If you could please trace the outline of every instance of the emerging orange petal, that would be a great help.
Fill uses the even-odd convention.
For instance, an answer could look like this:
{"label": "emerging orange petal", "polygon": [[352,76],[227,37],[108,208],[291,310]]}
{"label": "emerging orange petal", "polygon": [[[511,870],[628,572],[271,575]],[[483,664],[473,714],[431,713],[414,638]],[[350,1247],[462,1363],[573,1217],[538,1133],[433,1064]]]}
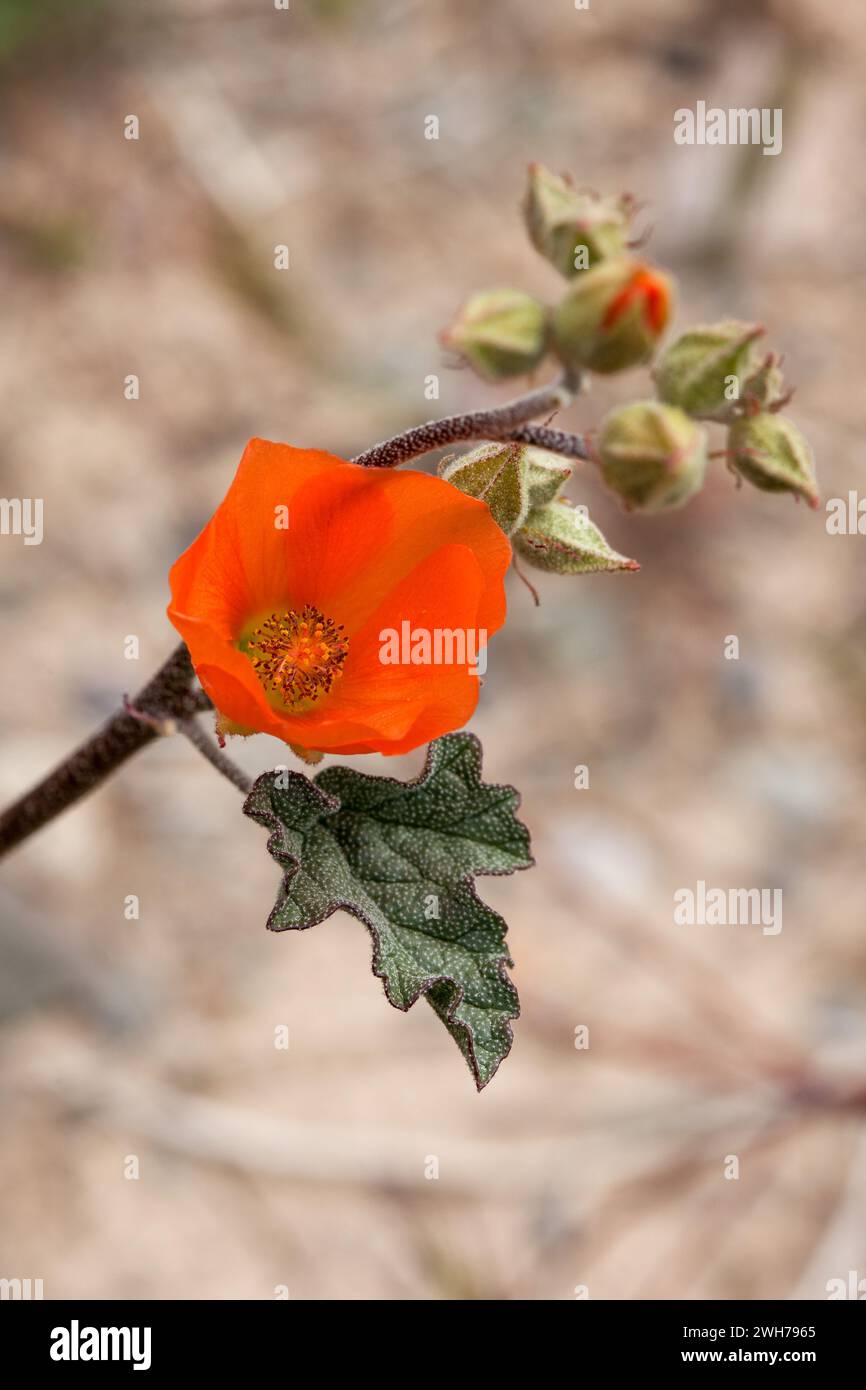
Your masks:
{"label": "emerging orange petal", "polygon": [[628,283],[615,297],[608,308],[602,324],[603,328],[610,329],[630,307],[639,306],[646,322],[653,332],[660,335],[665,326],[670,308],[668,288],[664,280],[647,267],[637,269]]}

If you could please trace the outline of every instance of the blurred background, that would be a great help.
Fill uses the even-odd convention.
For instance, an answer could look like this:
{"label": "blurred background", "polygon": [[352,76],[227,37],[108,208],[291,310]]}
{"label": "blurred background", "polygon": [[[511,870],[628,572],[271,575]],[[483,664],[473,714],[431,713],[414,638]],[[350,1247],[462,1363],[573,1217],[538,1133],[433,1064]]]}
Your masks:
{"label": "blurred background", "polygon": [[[826,1298],[828,1279],[866,1278],[866,793],[866,541],[827,534],[824,514],[735,484],[719,461],[704,492],[681,513],[628,518],[585,465],[568,489],[641,573],[541,581],[540,609],[515,579],[476,717],[488,777],[520,787],[539,867],[479,889],[507,918],[523,1009],[512,1054],[482,1096],[431,1009],[391,1010],[369,968],[370,942],[362,924],[341,915],[304,934],[265,932],[278,874],[236,791],[180,740],[165,739],[4,862],[0,898],[0,1277],[42,1278],[49,1297],[312,1299]],[[553,298],[561,282],[528,246],[517,211],[527,162],[537,159],[607,193],[627,189],[645,202],[650,254],[679,278],[678,327],[728,314],[765,322],[798,392],[789,411],[814,443],[824,499],[862,487],[866,17],[858,0],[595,0],[581,12],[569,1],[292,0],[287,12],[264,0],[0,0],[0,258],[3,287],[0,438],[3,495],[45,499],[44,544],[2,538],[0,580],[5,664],[0,789],[10,799],[43,773],[164,659],[176,639],[164,616],[167,569],[216,506],[251,434],[350,455],[414,422],[508,398],[446,362],[435,336],[469,292],[510,283]],[[696,104],[784,108],[783,149],[675,146],[672,113]],[[712,886],[782,888],[784,930],[674,925],[673,893],[702,879]],[[644,372],[596,382],[558,424],[589,429],[612,403],[648,393]],[[232,750],[251,774],[284,760],[283,746],[259,737]],[[404,759],[350,759],[364,770],[414,776],[422,750]],[[289,246],[290,270],[274,270],[274,245]],[[739,637],[740,660],[723,659],[727,636]],[[126,636],[139,636],[140,660],[124,658]],[[429,374],[440,376],[439,401],[424,399]],[[574,789],[575,766],[589,767],[589,789]]]}

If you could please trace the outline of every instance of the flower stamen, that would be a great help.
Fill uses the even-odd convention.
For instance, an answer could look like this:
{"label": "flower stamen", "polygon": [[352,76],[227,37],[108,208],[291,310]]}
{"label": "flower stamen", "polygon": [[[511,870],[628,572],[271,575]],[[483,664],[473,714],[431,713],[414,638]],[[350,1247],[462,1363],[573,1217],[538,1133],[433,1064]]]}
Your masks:
{"label": "flower stamen", "polygon": [[267,690],[277,694],[290,706],[317,700],[330,692],[334,682],[342,673],[342,667],[348,653],[348,640],[343,634],[343,626],[326,617],[312,605],[306,604],[300,612],[292,610],[272,614],[251,633],[245,644],[245,649],[259,678]]}

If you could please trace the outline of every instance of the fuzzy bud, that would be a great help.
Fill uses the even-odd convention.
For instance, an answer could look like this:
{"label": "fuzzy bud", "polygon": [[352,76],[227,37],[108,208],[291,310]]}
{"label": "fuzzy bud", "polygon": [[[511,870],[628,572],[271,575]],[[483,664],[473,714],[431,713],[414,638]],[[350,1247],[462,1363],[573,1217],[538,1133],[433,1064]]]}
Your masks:
{"label": "fuzzy bud", "polygon": [[725,320],[712,325],[696,327],[677,338],[664,352],[653,373],[660,400],[681,408],[694,417],[728,423],[740,416],[783,400],[782,378],[772,354],[762,354],[758,342],[765,330],[760,326],[733,320]]}
{"label": "fuzzy bud", "polygon": [[683,505],[702,486],[707,462],[707,433],[678,408],[652,401],[642,401],[611,411],[602,423],[598,444],[598,460],[606,483],[622,500],[625,508],[654,512]]}
{"label": "fuzzy bud", "polygon": [[576,190],[569,181],[556,175],[539,163],[529,166],[528,186],[523,203],[523,213],[532,244],[561,274],[570,279],[601,261],[623,254],[626,249],[630,221],[634,210],[633,200],[626,195],[620,198],[602,197],[591,192]]}
{"label": "fuzzy bud", "polygon": [[651,356],[669,317],[673,285],[668,277],[651,267],[636,263],[625,256],[598,264],[578,277],[554,312],[553,331],[556,350],[568,368],[583,368],[602,373],[612,373],[644,362]]}
{"label": "fuzzy bud", "polygon": [[774,413],[760,413],[734,422],[729,429],[728,448],[730,463],[737,473],[762,490],[774,492],[789,492],[802,497],[815,509],[819,504],[813,453],[807,440],[798,427],[785,417]]}
{"label": "fuzzy bud", "polygon": [[441,336],[442,345],[454,350],[484,379],[495,382],[529,373],[540,363],[547,349],[548,331],[548,315],[545,306],[530,295],[516,290],[505,289],[481,292],[471,297],[463,307],[453,323]]}
{"label": "fuzzy bud", "polygon": [[594,524],[590,521],[583,508],[576,508],[561,499],[533,509],[524,525],[513,536],[514,549],[533,567],[549,572],[564,574],[582,574],[595,572],[639,569],[638,564],[614,551]]}

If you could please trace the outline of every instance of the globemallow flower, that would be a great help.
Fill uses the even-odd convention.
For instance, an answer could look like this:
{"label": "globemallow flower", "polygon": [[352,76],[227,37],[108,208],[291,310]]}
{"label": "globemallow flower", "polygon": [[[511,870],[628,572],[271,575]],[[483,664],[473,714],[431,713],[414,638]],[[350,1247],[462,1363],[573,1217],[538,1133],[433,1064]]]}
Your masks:
{"label": "globemallow flower", "polygon": [[[505,618],[504,575],[511,558],[511,547],[484,502],[466,496],[442,480],[417,472],[361,467],[322,452],[254,439],[248,444],[227,495],[201,533],[171,569],[169,617],[187,644],[198,678],[217,709],[220,734],[266,732],[305,752],[401,754],[463,725],[475,710],[479,689],[477,654]],[[408,638],[398,646],[406,659],[395,660],[386,636],[396,632]],[[464,642],[435,643],[435,633],[464,633]],[[452,659],[429,659],[432,650]]]}

